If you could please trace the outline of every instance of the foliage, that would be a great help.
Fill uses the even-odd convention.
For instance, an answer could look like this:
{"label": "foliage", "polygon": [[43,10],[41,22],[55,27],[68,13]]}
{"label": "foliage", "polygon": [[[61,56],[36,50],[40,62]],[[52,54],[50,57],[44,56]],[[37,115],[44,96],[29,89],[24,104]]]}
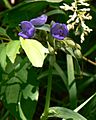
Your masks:
{"label": "foliage", "polygon": [[13,119],[20,120],[44,120],[48,119],[77,120],[96,120],[96,92],[95,88],[96,84],[96,64],[95,60],[96,58],[95,54],[96,48],[95,36],[96,28],[96,6],[93,1],[85,0],[79,1],[81,0],[18,0],[14,3],[10,0],[10,2],[7,0],[1,0],[0,3],[0,42],[0,120],[9,120]]}

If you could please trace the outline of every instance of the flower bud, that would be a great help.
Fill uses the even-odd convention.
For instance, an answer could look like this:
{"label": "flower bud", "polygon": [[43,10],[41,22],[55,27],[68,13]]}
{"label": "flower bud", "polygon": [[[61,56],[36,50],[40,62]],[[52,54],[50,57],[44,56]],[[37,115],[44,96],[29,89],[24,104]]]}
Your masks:
{"label": "flower bud", "polygon": [[77,48],[74,52],[75,56],[80,59],[82,56],[81,51],[78,49]]}
{"label": "flower bud", "polygon": [[81,50],[81,46],[80,45],[76,43],[76,49],[77,47],[80,51]]}
{"label": "flower bud", "polygon": [[70,40],[65,40],[65,41],[69,47],[74,48],[75,46],[75,42],[73,40],[69,39]]}
{"label": "flower bud", "polygon": [[45,24],[47,20],[47,16],[43,14],[43,15],[40,16],[36,18],[30,20],[31,24],[35,26],[41,26]]}

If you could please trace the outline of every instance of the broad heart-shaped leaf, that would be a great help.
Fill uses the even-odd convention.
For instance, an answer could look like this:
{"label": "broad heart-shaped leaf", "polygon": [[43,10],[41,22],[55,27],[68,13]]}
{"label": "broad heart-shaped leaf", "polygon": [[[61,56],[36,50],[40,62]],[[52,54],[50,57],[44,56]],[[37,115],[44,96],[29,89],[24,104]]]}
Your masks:
{"label": "broad heart-shaped leaf", "polygon": [[27,73],[28,64],[26,63],[20,70],[15,73],[15,74],[22,82],[26,83],[27,82],[27,78],[28,72]]}
{"label": "broad heart-shaped leaf", "polygon": [[71,120],[88,120],[81,115],[80,114],[73,111],[69,109],[62,107],[50,107],[49,109],[49,113],[48,117],[54,117],[63,118],[64,120],[68,120],[66,119]]}
{"label": "broad heart-shaped leaf", "polygon": [[19,54],[20,42],[19,40],[14,40],[16,41],[12,41],[7,44],[6,53],[12,63],[14,63],[15,62],[16,54]]}
{"label": "broad heart-shaped leaf", "polygon": [[20,85],[18,84],[14,84],[12,85],[8,85],[6,89],[6,94],[5,92],[6,96],[7,104],[13,103],[17,103],[20,89]]}
{"label": "broad heart-shaped leaf", "polygon": [[46,56],[46,53],[48,53],[48,49],[43,46],[39,41],[32,39],[24,39],[20,37],[21,45],[25,52],[30,61],[34,67],[42,67],[43,65],[44,60]]}
{"label": "broad heart-shaped leaf", "polygon": [[[28,96],[32,101],[36,100],[37,102],[38,98],[38,94],[39,96],[38,89],[36,89],[37,88],[32,85],[30,84],[29,83],[23,91],[23,95],[25,99],[28,99]],[[36,90],[33,92],[32,92],[34,89]]]}

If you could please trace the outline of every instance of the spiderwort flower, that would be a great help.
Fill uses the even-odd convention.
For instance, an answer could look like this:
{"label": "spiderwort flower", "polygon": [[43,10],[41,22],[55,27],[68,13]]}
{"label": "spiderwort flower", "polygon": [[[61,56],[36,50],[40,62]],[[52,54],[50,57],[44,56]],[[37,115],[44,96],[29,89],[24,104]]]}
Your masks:
{"label": "spiderwort flower", "polygon": [[56,23],[55,22],[52,26],[50,31],[52,36],[57,39],[62,40],[68,35],[68,31],[69,32],[66,24]]}
{"label": "spiderwort flower", "polygon": [[45,24],[47,20],[47,16],[44,14],[39,17],[35,18],[29,21],[32,23],[32,25],[37,26],[41,26]]}
{"label": "spiderwort flower", "polygon": [[20,31],[18,35],[26,39],[31,38],[34,36],[35,31],[35,27],[28,21],[22,21],[20,25],[21,29],[21,33]]}

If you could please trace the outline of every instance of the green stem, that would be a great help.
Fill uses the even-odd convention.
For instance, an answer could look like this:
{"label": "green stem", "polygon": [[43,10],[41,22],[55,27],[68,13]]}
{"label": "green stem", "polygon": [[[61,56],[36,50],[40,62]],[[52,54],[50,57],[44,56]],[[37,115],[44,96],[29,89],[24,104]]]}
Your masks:
{"label": "green stem", "polygon": [[49,68],[48,81],[47,91],[46,95],[46,99],[44,111],[42,117],[41,115],[41,120],[46,120],[48,116],[48,112],[50,104],[50,99],[51,93],[52,79],[52,66],[50,64]]}
{"label": "green stem", "polygon": [[10,40],[10,39],[2,37],[0,37],[0,40],[4,40],[9,42]]}
{"label": "green stem", "polygon": [[1,119],[1,120],[5,120],[9,114],[9,111],[7,111]]}
{"label": "green stem", "polygon": [[13,8],[12,7],[10,4],[8,0],[3,0],[3,2],[4,2],[6,7],[9,9]]}

